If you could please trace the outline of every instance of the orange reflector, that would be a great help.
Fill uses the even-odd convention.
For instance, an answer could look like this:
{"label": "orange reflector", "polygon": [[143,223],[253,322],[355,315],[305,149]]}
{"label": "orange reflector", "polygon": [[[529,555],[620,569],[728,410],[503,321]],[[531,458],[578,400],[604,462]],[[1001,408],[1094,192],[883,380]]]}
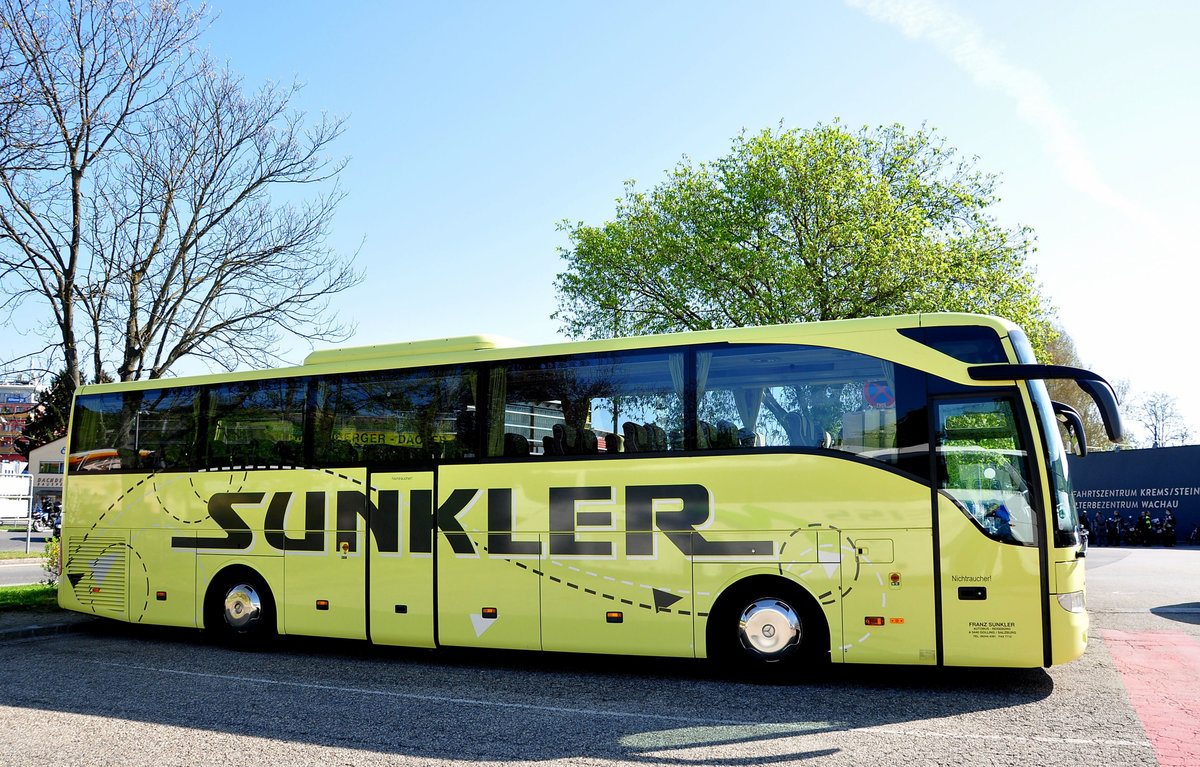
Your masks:
{"label": "orange reflector", "polygon": [[93,587],[90,589],[90,593],[99,593],[100,589],[97,587]]}
{"label": "orange reflector", "polygon": [[902,618],[891,618],[890,621],[891,624],[904,624],[904,619]]}
{"label": "orange reflector", "polygon": [[881,617],[870,616],[865,618],[865,625],[870,626],[881,626],[885,625],[885,619]]}
{"label": "orange reflector", "polygon": [[498,618],[498,609],[493,607],[486,607],[482,609],[482,617],[486,619],[494,619]]}
{"label": "orange reflector", "polygon": [[316,600],[316,610],[329,610],[329,604],[328,600]]}
{"label": "orange reflector", "polygon": [[606,621],[609,623],[623,623],[623,613],[618,611],[612,611],[606,613]]}

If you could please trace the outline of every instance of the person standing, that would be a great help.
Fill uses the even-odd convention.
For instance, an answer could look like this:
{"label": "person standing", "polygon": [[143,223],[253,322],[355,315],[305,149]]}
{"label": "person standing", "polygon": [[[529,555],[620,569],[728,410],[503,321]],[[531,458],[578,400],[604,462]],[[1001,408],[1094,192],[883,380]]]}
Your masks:
{"label": "person standing", "polygon": [[1164,546],[1174,547],[1176,542],[1176,521],[1171,511],[1167,508],[1162,524],[1162,542]]}
{"label": "person standing", "polygon": [[1106,527],[1107,540],[1110,546],[1120,546],[1122,543],[1121,537],[1122,527],[1119,515],[1114,511],[1107,520]]}

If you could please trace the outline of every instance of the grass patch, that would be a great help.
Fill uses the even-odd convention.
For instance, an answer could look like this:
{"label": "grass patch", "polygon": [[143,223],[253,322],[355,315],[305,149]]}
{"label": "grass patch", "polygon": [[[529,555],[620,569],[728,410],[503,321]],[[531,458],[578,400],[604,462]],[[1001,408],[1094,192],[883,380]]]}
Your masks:
{"label": "grass patch", "polygon": [[0,560],[35,558],[39,558],[43,556],[43,546],[45,545],[40,542],[32,542],[30,553],[25,553],[23,548],[18,550],[6,551],[0,551]]}
{"label": "grass patch", "polygon": [[41,584],[24,585],[0,587],[0,610],[14,609],[57,610],[56,586]]}

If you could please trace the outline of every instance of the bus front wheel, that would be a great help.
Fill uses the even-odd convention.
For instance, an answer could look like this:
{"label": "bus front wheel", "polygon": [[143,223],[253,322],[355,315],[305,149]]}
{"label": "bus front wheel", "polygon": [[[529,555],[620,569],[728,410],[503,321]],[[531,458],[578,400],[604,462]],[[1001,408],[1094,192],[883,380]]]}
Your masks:
{"label": "bus front wheel", "polygon": [[789,581],[771,578],[749,580],[735,587],[722,596],[711,613],[707,633],[709,655],[718,661],[742,666],[779,669],[822,664],[828,661],[829,653],[828,629],[819,608],[811,596]]}
{"label": "bus front wheel", "polygon": [[273,599],[267,586],[258,575],[246,569],[225,574],[210,587],[206,600],[205,625],[220,639],[232,644],[249,645],[276,632]]}

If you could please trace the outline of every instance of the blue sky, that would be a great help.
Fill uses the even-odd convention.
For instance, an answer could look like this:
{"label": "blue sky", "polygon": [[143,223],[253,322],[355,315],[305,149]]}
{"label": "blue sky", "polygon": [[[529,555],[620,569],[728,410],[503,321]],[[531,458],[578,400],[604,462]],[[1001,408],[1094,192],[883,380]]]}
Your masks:
{"label": "blue sky", "polygon": [[[1200,4],[1189,2],[871,2],[654,2],[364,3],[262,2],[221,5],[204,44],[254,85],[268,79],[306,81],[297,106],[350,116],[336,151],[351,157],[341,182],[349,194],[336,219],[334,245],[359,254],[367,280],[336,303],[341,316],[359,323],[352,345],[490,332],[532,343],[556,340],[553,285],[565,239],[554,227],[561,219],[599,223],[611,216],[625,179],[653,187],[684,153],[701,162],[724,154],[735,133],[783,124],[801,129],[839,118],[849,126],[928,123],[965,155],[978,155],[980,169],[1001,174],[999,217],[1004,225],[1031,225],[1039,237],[1037,273],[1087,364],[1111,379],[1129,378],[1134,390],[1173,393],[1200,434],[1200,405],[1190,392],[1200,372],[1191,341],[1200,291],[1192,257],[1196,250],[1200,58],[1192,36],[1200,24]],[[308,349],[299,345],[290,356],[299,361]]]}

